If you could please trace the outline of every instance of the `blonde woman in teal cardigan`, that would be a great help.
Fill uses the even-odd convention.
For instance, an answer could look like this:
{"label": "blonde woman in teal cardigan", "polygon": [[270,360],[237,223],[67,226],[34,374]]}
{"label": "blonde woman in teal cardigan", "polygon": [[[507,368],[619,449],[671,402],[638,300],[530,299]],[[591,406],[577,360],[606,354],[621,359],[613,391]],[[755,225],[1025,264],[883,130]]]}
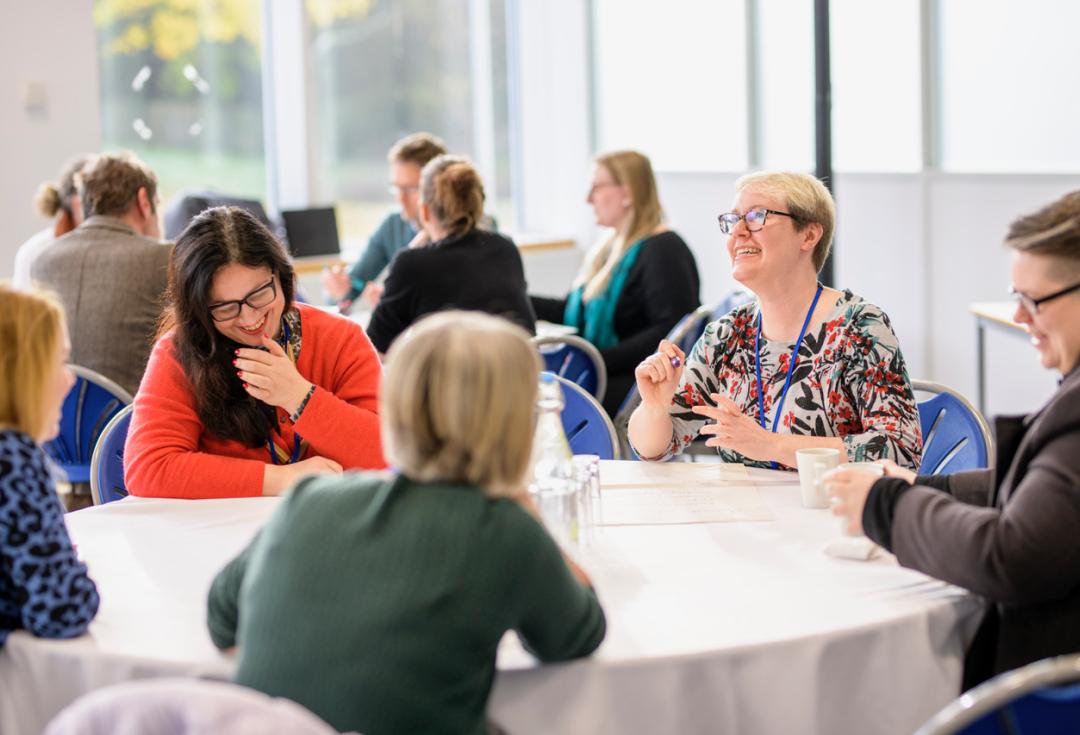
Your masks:
{"label": "blonde woman in teal cardigan", "polygon": [[485,708],[494,677],[497,646],[505,631],[515,630],[527,648],[545,662],[590,655],[605,636],[605,617],[586,574],[562,554],[540,523],[524,489],[531,453],[539,361],[523,330],[499,318],[473,312],[444,312],[423,319],[396,341],[389,353],[379,406],[386,452],[398,474],[353,474],[332,478],[309,478],[295,487],[254,542],[221,572],[210,590],[208,620],[212,640],[220,649],[238,647],[237,683],[299,702],[338,729],[369,734],[413,732],[485,733]]}

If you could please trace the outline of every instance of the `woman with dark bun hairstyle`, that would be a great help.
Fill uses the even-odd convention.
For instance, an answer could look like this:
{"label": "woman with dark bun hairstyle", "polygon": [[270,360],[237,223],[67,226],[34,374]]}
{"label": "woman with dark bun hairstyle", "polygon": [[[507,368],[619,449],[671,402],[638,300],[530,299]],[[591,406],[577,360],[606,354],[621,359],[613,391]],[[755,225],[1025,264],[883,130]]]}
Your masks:
{"label": "woman with dark bun hairstyle", "polygon": [[342,470],[384,468],[376,407],[382,367],[362,329],[350,320],[294,301],[294,270],[284,247],[253,215],[237,207],[216,207],[199,214],[178,239],[171,259],[166,310],[136,399],[125,451],[125,481],[132,496],[203,498],[279,495],[306,474],[340,474]]}
{"label": "woman with dark bun hairstyle", "polygon": [[485,196],[482,181],[474,167],[463,157],[442,155],[429,162],[422,171],[421,182],[420,223],[432,244],[400,251],[391,264],[383,296],[371,319],[368,334],[377,351],[385,353],[393,341],[416,320],[427,314],[448,309],[479,311],[503,317],[533,333],[535,329],[535,315],[526,294],[526,285],[521,257],[514,243],[502,235],[477,228],[483,214]]}
{"label": "woman with dark bun hairstyle", "polygon": [[76,177],[90,157],[85,155],[73,159],[66,163],[57,181],[44,182],[40,186],[34,200],[35,207],[42,216],[54,220],[52,225],[41,230],[22,245],[16,253],[12,285],[18,289],[27,289],[32,285],[31,270],[34,261],[41,252],[57,239],[76,228],[84,220],[76,181]]}

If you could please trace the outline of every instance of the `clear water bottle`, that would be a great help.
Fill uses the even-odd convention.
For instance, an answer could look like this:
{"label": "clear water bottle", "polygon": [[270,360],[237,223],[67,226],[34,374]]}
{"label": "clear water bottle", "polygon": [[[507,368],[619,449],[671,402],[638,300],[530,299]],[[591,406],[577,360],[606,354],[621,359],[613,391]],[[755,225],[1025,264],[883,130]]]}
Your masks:
{"label": "clear water bottle", "polygon": [[577,542],[579,529],[579,505],[577,501],[577,486],[571,452],[562,424],[561,414],[564,404],[561,388],[553,375],[544,372],[540,380],[538,402],[538,418],[533,449],[533,472],[530,490],[548,529],[557,540],[564,544]]}

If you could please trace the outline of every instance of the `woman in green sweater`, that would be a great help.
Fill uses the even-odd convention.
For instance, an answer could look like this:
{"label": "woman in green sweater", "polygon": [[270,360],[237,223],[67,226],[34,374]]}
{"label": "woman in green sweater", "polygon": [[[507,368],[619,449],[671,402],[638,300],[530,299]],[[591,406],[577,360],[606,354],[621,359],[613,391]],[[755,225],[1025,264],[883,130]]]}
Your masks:
{"label": "woman in green sweater", "polygon": [[357,474],[301,480],[251,545],[218,574],[209,594],[208,621],[211,637],[219,649],[238,648],[237,683],[299,702],[340,730],[355,730],[370,735],[411,732],[482,733],[486,731],[485,708],[495,674],[496,648],[505,631],[513,630],[540,660],[555,661],[585,656],[595,650],[605,635],[605,617],[586,574],[561,552],[539,523],[524,488],[530,462],[539,361],[523,330],[501,319],[477,313],[444,312],[420,321],[390,349],[379,405],[387,457],[400,474]]}

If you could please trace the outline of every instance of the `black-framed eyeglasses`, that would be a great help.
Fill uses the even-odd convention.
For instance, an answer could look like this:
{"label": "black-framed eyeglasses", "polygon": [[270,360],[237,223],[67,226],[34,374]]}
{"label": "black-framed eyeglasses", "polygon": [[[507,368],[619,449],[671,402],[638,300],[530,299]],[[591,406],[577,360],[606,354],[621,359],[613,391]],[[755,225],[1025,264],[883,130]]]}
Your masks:
{"label": "black-framed eyeglasses", "polygon": [[239,316],[243,305],[247,304],[250,308],[255,309],[264,307],[271,303],[276,297],[276,287],[275,278],[272,277],[269,282],[248,293],[243,299],[219,302],[209,307],[209,312],[213,320],[219,322],[231,320]]}
{"label": "black-framed eyeglasses", "polygon": [[760,231],[764,227],[768,214],[774,214],[789,217],[794,220],[798,220],[797,216],[790,213],[761,207],[749,209],[743,216],[731,211],[718,216],[718,220],[722,233],[730,235],[740,220],[744,220],[748,231],[753,232]]}
{"label": "black-framed eyeglasses", "polygon": [[1040,298],[1034,298],[1011,287],[1009,290],[1011,296],[1019,305],[1023,306],[1028,313],[1033,316],[1037,314],[1040,305],[1076,291],[1080,290],[1080,282]]}

